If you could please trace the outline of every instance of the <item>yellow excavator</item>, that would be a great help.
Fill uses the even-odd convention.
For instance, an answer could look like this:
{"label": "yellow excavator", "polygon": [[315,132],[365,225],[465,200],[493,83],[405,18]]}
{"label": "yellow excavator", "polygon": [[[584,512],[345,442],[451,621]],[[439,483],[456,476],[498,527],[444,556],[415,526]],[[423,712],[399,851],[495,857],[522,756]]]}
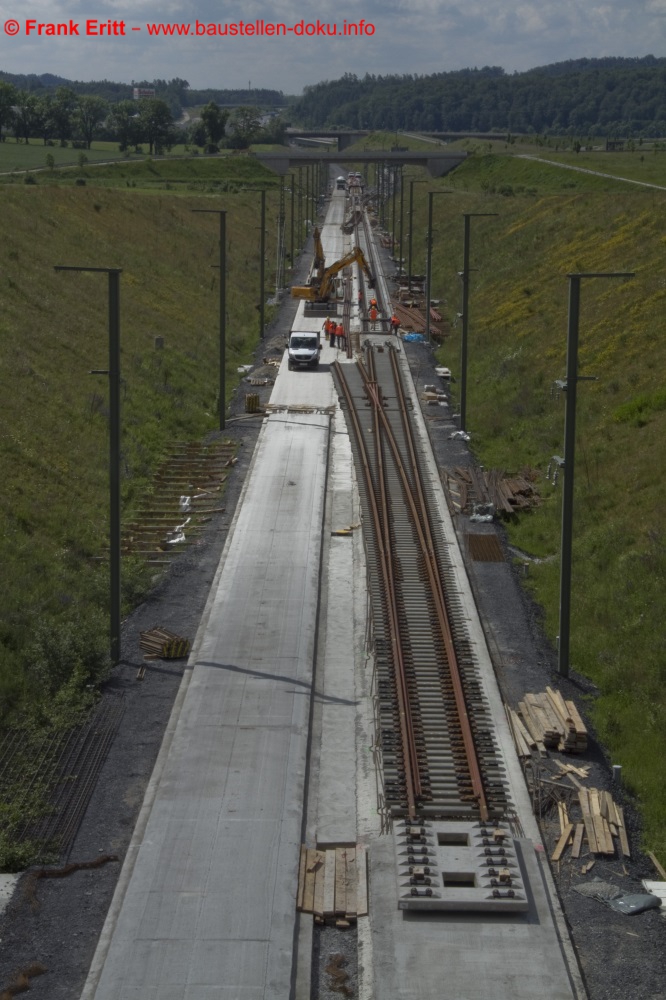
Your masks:
{"label": "yellow excavator", "polygon": [[367,277],[369,287],[374,288],[375,281],[365,257],[360,247],[356,246],[348,253],[340,259],[326,268],[318,230],[315,230],[315,257],[311,279],[309,284],[305,286],[293,286],[291,290],[292,297],[313,302],[324,302],[328,301],[334,288],[334,278],[341,270],[355,262],[362,268]]}

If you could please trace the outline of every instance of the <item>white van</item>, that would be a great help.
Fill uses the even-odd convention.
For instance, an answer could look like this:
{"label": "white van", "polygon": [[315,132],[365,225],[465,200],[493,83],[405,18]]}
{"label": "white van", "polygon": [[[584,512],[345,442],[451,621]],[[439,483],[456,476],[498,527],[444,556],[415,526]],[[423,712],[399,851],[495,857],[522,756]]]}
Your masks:
{"label": "white van", "polygon": [[317,369],[320,359],[320,343],[319,332],[309,332],[292,332],[287,345],[288,359],[288,370],[301,367]]}

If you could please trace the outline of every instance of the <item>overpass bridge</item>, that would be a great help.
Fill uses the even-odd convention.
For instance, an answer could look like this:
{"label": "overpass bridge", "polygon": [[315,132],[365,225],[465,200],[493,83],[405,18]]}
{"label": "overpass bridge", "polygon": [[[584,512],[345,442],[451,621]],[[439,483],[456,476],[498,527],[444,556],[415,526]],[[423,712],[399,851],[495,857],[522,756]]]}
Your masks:
{"label": "overpass bridge", "polygon": [[295,149],[282,152],[258,153],[254,154],[261,163],[278,175],[286,175],[291,167],[297,167],[317,163],[341,164],[346,162],[355,164],[376,163],[398,166],[413,165],[426,167],[432,177],[441,177],[453,170],[465,160],[467,153],[459,151],[388,151],[380,150],[351,152],[304,149]]}

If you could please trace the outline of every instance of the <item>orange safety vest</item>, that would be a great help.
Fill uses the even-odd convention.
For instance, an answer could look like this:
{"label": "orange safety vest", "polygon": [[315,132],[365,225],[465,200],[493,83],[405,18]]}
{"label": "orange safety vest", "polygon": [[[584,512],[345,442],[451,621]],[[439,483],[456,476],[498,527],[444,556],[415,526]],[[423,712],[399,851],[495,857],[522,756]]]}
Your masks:
{"label": "orange safety vest", "polygon": [[369,317],[372,322],[376,321],[378,316],[377,309],[373,307],[372,307],[369,312]]}
{"label": "orange safety vest", "polygon": [[344,335],[344,328],[342,324],[338,324],[335,331],[337,337],[343,337]]}

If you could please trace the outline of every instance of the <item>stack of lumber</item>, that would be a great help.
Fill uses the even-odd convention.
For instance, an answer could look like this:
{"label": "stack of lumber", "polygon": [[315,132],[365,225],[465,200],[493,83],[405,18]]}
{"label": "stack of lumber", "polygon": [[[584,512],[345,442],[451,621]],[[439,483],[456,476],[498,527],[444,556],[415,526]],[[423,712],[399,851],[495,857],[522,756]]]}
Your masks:
{"label": "stack of lumber", "polygon": [[[621,856],[631,857],[622,808],[616,804],[609,792],[580,787],[578,793],[578,802],[582,817],[581,821],[572,820],[568,814],[566,805],[562,802],[558,803],[560,827],[560,836],[551,856],[551,861],[559,861],[568,846],[572,849],[572,858],[579,859],[586,840],[590,853],[616,856],[616,839]],[[589,862],[584,869],[589,870],[594,862]]]}
{"label": "stack of lumber", "polygon": [[297,905],[299,911],[313,914],[317,923],[332,922],[343,929],[356,921],[357,917],[367,915],[368,911],[367,869],[365,848],[360,845],[327,849],[311,849],[301,845]]}
{"label": "stack of lumber", "polygon": [[169,659],[182,658],[188,656],[190,651],[190,641],[159,626],[155,626],[151,629],[140,633],[140,647],[144,652],[144,659]]}
{"label": "stack of lumber", "polygon": [[502,469],[490,469],[484,471],[484,475],[488,496],[498,512],[513,514],[520,510],[525,510],[540,504],[540,499],[533,486],[525,477],[506,475]]}
{"label": "stack of lumber", "polygon": [[553,749],[568,753],[584,753],[587,748],[587,730],[573,702],[565,700],[559,692],[547,687],[544,693],[527,693],[518,706],[523,725],[539,751]]}

